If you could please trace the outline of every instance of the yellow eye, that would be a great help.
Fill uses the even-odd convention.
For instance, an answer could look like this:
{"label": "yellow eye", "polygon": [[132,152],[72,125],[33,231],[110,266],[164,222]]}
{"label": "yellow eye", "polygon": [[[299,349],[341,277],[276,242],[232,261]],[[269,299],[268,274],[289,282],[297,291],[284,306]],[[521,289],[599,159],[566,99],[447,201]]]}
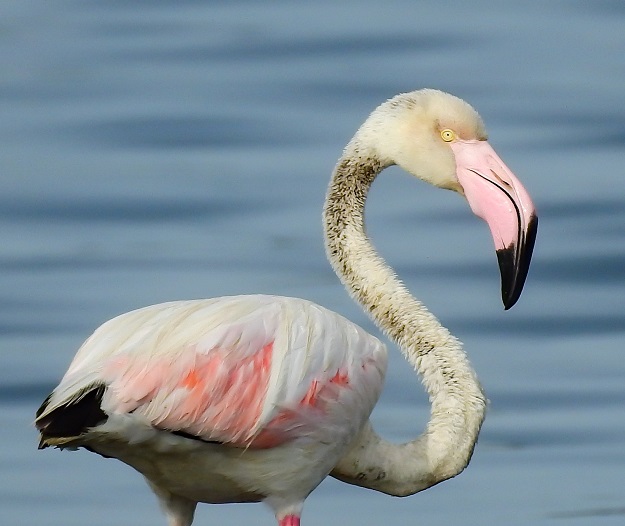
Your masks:
{"label": "yellow eye", "polygon": [[444,129],[440,131],[440,135],[443,141],[447,142],[451,142],[452,141],[456,138],[456,134],[450,129]]}

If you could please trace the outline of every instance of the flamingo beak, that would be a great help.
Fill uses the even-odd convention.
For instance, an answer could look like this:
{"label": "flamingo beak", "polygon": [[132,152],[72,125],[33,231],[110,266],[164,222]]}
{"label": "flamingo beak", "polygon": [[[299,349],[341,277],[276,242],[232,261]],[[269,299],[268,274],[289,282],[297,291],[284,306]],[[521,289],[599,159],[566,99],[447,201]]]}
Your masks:
{"label": "flamingo beak", "polygon": [[494,240],[501,276],[502,299],[506,310],[512,307],[520,297],[528,272],[536,235],[538,222],[535,208],[528,193],[517,178],[502,161],[487,141],[468,141],[456,140],[450,144],[455,156],[457,177],[473,212],[487,222]]}

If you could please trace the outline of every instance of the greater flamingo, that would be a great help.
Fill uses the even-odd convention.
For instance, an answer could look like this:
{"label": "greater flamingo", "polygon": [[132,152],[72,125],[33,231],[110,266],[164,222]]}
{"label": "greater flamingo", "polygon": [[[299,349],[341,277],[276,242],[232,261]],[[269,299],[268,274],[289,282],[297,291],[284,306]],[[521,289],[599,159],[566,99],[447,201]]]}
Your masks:
{"label": "greater flamingo", "polygon": [[486,399],[461,345],[405,287],[372,247],[364,228],[364,205],[371,183],[383,169],[395,163],[417,178],[465,196],[474,213],[486,220],[495,242],[501,276],[503,304],[507,310],[516,303],[526,279],[537,228],[536,211],[526,190],[489,145],[483,124],[477,112],[463,100],[436,90],[426,89],[398,95],[377,107],[348,144],[333,173],[324,209],[325,239],[329,261],[351,295],[400,349],[419,375],[431,400],[431,418],[424,433],[408,444],[394,445],[376,435],[368,419],[382,389],[388,355],[383,343],[341,316],[303,299],[256,295],[164,303],[129,312],[106,322],[82,345],[61,381],[37,412],[36,425],[41,434],[40,447],[81,448],[119,459],[142,473],[158,498],[171,526],[191,526],[197,503],[265,502],[272,508],[280,526],[298,526],[304,500],[328,474],[352,484],[399,496],[411,495],[460,473],[470,460],[485,413]]}

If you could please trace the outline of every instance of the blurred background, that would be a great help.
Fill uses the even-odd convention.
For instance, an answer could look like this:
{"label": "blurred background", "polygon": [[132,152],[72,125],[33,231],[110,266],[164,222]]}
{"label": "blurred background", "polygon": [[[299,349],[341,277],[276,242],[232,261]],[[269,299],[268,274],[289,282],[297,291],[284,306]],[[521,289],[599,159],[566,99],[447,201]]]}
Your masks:
{"label": "blurred background", "polygon": [[[378,333],[343,290],[325,260],[319,215],[329,175],[343,147],[371,110],[396,93],[429,86],[449,91],[469,101],[484,117],[494,147],[532,194],[541,219],[533,266],[520,301],[509,313],[502,309],[496,260],[488,229],[455,193],[441,192],[390,168],[375,183],[368,208],[368,230],[378,248],[409,286],[463,342],[491,400],[490,410],[471,465],[462,475],[413,497],[398,499],[327,480],[307,499],[303,525],[398,524],[617,525],[625,520],[625,361],[623,357],[625,290],[625,3],[618,1],[455,1],[430,3],[409,1],[267,2],[4,0],[0,9],[0,432],[0,523],[8,525],[165,525],[155,500],[139,475],[121,463],[87,453],[39,452],[32,422],[36,408],[59,380],[80,343],[102,322],[119,313],[161,301],[257,292],[305,297],[320,303]],[[385,393],[373,416],[377,429],[392,440],[405,440],[422,431],[429,405],[413,373],[393,348]],[[268,508],[249,505],[199,506],[195,524],[275,524]]]}

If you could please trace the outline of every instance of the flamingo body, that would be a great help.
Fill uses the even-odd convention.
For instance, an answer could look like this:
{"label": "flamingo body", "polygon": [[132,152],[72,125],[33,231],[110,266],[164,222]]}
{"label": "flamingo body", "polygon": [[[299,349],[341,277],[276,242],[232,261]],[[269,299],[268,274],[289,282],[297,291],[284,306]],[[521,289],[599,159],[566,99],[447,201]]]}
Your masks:
{"label": "flamingo body", "polygon": [[[66,447],[84,446],[106,456],[117,457],[139,470],[163,493],[174,487],[176,493],[198,502],[218,503],[274,499],[302,501],[330,471],[346,447],[363,427],[381,392],[387,359],[386,348],[380,341],[341,316],[303,299],[256,295],[159,304],[126,313],[103,324],[81,347],[60,383],[41,410],[37,419],[49,437],[45,444]],[[102,395],[92,411],[101,412],[97,425],[83,429],[68,438],[62,429],[55,433],[52,423],[65,408],[80,403],[85,394],[99,389]]]}

